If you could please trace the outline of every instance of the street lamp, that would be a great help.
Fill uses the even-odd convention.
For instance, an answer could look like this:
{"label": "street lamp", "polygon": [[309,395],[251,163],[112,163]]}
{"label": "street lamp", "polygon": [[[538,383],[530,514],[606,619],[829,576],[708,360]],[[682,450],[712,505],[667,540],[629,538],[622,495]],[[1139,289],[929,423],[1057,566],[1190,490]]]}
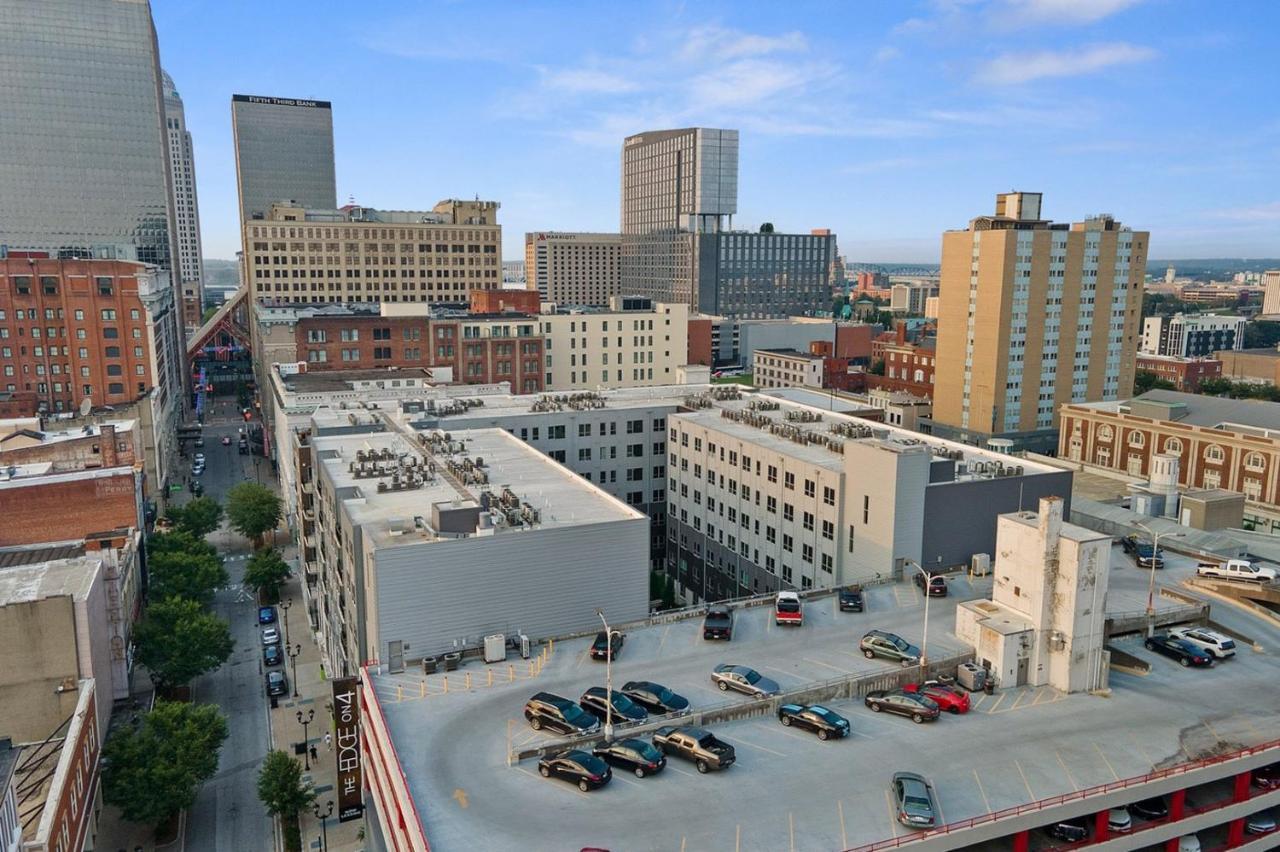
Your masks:
{"label": "street lamp", "polygon": [[[1153,546],[1151,559],[1148,598],[1146,610],[1147,620],[1147,636],[1150,637],[1154,632],[1154,594],[1156,565],[1159,557],[1159,541],[1163,533],[1154,530],[1142,523],[1136,521],[1133,525],[1147,532],[1151,538]],[[1168,537],[1184,537],[1185,533],[1167,533]],[[1136,559],[1140,567],[1140,555]]]}
{"label": "street lamp", "polygon": [[290,648],[286,643],[285,651],[291,660],[293,669],[293,690],[292,697],[298,697],[299,693],[297,687],[297,666],[296,659],[301,653],[301,648],[300,644],[296,644]]}
{"label": "street lamp", "polygon": [[928,663],[927,650],[928,618],[931,586],[934,575],[924,569],[918,562],[909,559],[904,562],[915,566],[926,579],[924,591],[925,596],[924,619],[920,663],[923,675]]}
{"label": "street lamp", "polygon": [[298,710],[296,715],[299,723],[303,726],[304,730],[303,750],[304,756],[304,768],[309,772],[311,768],[309,762],[309,747],[308,726],[314,719],[315,713],[314,708],[311,708],[304,717],[303,710]]}
{"label": "street lamp", "polygon": [[610,629],[602,610],[598,609],[597,614],[600,618],[605,629],[606,647],[606,706],[605,737],[607,741],[613,739],[612,708],[612,686],[611,673],[612,651],[612,637],[615,632]]}
{"label": "street lamp", "polygon": [[280,602],[279,606],[282,611],[282,619],[284,628],[285,642],[287,648],[289,644],[288,611],[292,604],[292,598],[287,598]]}
{"label": "street lamp", "polygon": [[313,804],[313,812],[316,818],[320,820],[322,824],[322,852],[327,852],[327,819],[332,816],[334,805],[333,799],[327,802],[327,809],[322,812],[318,802]]}

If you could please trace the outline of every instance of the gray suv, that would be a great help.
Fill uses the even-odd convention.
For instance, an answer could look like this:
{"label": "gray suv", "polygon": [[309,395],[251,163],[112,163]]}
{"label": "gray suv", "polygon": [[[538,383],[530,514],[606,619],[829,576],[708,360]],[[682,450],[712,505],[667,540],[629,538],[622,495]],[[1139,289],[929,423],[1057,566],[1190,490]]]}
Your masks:
{"label": "gray suv", "polygon": [[921,653],[920,649],[893,633],[874,629],[869,631],[862,637],[859,646],[866,658],[873,659],[877,657],[900,662],[903,667],[919,664]]}

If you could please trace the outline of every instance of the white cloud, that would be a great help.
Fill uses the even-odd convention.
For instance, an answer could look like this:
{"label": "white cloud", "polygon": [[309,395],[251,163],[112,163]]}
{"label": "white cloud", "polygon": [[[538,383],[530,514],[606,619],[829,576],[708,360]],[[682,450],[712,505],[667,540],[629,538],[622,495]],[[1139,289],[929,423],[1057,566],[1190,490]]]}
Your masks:
{"label": "white cloud", "polygon": [[1005,0],[1005,8],[991,11],[993,18],[999,18],[1004,25],[1038,25],[1042,24],[1081,25],[1093,23],[1116,14],[1143,1],[1141,0]]}
{"label": "white cloud", "polygon": [[801,32],[794,31],[774,36],[754,34],[713,26],[693,28],[687,35],[679,52],[682,59],[687,61],[718,60],[729,60],[755,56],[761,56],[782,52],[804,52],[808,50],[807,40]]}
{"label": "white cloud", "polygon": [[801,93],[814,83],[836,74],[836,68],[814,64],[802,64],[755,59],[735,61],[713,68],[689,81],[691,93],[691,108],[706,110],[757,104],[788,92]]}
{"label": "white cloud", "polygon": [[1006,53],[981,65],[975,77],[978,82],[1000,85],[1020,84],[1044,78],[1069,77],[1094,73],[1116,65],[1134,64],[1152,59],[1158,54],[1150,48],[1121,42],[1092,45],[1072,50],[1019,53]]}
{"label": "white cloud", "polygon": [[588,67],[553,70],[542,67],[538,67],[542,85],[547,88],[566,92],[579,93],[616,94],[637,91],[641,85],[635,80],[603,70]]}
{"label": "white cloud", "polygon": [[1215,211],[1209,214],[1212,218],[1229,220],[1239,222],[1275,222],[1280,221],[1280,201]]}

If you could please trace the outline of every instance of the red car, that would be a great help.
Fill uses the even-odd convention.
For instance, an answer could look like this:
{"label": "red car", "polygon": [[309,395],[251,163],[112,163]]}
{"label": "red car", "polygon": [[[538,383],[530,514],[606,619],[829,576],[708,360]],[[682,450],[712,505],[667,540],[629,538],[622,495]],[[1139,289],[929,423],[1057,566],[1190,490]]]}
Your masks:
{"label": "red car", "polygon": [[956,714],[968,713],[970,706],[970,698],[967,692],[959,688],[940,683],[936,681],[927,681],[922,684],[908,684],[903,687],[903,692],[916,693],[922,693],[936,703],[941,710]]}

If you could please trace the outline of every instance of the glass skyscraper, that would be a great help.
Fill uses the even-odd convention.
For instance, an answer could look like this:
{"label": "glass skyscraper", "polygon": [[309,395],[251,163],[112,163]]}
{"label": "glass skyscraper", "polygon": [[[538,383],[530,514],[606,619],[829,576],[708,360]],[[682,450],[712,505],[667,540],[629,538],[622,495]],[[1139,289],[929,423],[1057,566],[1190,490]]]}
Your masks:
{"label": "glass skyscraper", "polygon": [[337,207],[331,103],[322,101],[233,94],[232,111],[241,217],[242,223],[266,214],[272,202],[292,201],[305,208],[332,210]]}
{"label": "glass skyscraper", "polygon": [[170,236],[172,217],[157,42],[148,3],[141,0],[0,0],[0,245],[11,249],[46,250],[56,256],[93,256],[137,260],[171,270]]}

